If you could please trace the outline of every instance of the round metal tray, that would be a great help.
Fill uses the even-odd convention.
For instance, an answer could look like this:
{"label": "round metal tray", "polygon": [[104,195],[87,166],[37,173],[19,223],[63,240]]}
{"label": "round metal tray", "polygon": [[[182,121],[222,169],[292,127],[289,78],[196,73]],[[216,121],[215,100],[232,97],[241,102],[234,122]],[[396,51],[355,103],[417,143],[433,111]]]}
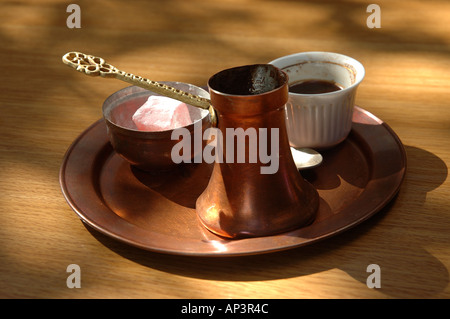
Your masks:
{"label": "round metal tray", "polygon": [[65,155],[60,171],[60,184],[67,202],[83,222],[104,234],[131,245],[155,252],[194,256],[231,256],[267,253],[298,247],[331,237],[357,225],[375,214],[389,202],[399,190],[406,171],[406,155],[401,141],[388,125],[365,110],[355,106],[352,130],[347,139],[337,146],[322,153],[324,160],[320,166],[300,173],[317,188],[320,198],[320,204],[317,217],[311,225],[292,231],[272,236],[232,240],[219,237],[206,230],[199,222],[195,210],[195,201],[207,184],[212,166],[205,164],[187,165],[175,171],[164,174],[149,174],[134,168],[114,152],[110,144],[103,119],[98,121],[84,131],[72,144]]}

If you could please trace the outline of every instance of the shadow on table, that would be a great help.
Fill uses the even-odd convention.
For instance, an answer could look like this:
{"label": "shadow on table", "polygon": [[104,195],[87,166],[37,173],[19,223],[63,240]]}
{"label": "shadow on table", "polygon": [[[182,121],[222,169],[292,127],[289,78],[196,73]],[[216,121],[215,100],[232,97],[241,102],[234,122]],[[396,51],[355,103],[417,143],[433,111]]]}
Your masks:
{"label": "shadow on table", "polygon": [[[418,233],[421,228],[426,230],[427,225],[419,225],[414,216],[397,222],[395,212],[390,210],[394,206],[398,206],[397,211],[408,208],[410,202],[421,206],[425,203],[427,193],[438,187],[446,180],[448,171],[445,163],[435,155],[422,149],[410,146],[405,147],[408,157],[408,173],[398,195],[376,215],[358,226],[332,238],[304,247],[268,254],[238,257],[193,257],[159,254],[143,250],[120,243],[87,227],[94,237],[107,247],[122,256],[144,266],[183,276],[209,280],[230,281],[254,281],[273,280],[305,276],[335,269],[340,269],[365,285],[370,273],[366,271],[368,264],[379,264],[381,271],[381,287],[379,291],[388,296],[397,298],[424,297],[432,297],[445,289],[449,281],[449,274],[445,265],[422,246],[423,240]],[[443,212],[426,211],[429,221]],[[365,243],[375,243],[374,247],[362,246],[358,241],[363,235]],[[445,242],[450,242],[450,233],[439,233],[440,238],[445,237]],[[427,178],[427,167],[432,169],[434,175],[432,180]],[[373,230],[373,226],[385,222],[383,226],[389,228],[386,232],[381,226]],[[295,291],[291,294],[295,299]],[[334,289],[341,289],[338,285]],[[407,210],[403,215],[408,214]]]}

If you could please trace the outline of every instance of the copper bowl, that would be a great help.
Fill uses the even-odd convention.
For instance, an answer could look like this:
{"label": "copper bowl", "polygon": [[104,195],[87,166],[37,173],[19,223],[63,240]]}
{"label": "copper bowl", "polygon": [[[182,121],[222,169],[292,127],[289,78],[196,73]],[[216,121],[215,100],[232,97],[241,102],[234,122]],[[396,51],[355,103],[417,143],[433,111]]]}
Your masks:
{"label": "copper bowl", "polygon": [[[116,92],[107,98],[103,105],[103,116],[106,122],[108,135],[111,143],[115,151],[132,165],[145,171],[154,172],[169,171],[181,165],[174,162],[171,155],[172,149],[182,138],[171,140],[173,130],[157,131],[139,131],[132,120],[133,115],[139,107],[143,105],[150,95],[160,95],[148,90],[135,86],[130,86]],[[205,130],[211,126],[209,111],[188,105],[189,112],[193,122],[184,128],[188,129],[193,137],[194,127],[198,127],[201,120],[202,136]],[[178,82],[160,82],[189,93],[203,97],[209,98],[209,93],[201,88],[190,84]],[[194,138],[191,138],[191,160],[195,155]]]}

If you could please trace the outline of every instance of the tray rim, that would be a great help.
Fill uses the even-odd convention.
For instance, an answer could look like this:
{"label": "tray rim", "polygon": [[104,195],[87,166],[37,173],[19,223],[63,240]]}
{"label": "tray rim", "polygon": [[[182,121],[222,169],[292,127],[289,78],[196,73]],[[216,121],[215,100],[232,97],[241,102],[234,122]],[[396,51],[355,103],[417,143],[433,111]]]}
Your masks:
{"label": "tray rim", "polygon": [[[101,233],[126,244],[149,251],[166,254],[199,257],[225,257],[242,256],[271,253],[305,246],[332,237],[356,226],[370,218],[377,213],[396,197],[405,178],[407,165],[407,158],[405,149],[403,144],[398,136],[390,126],[370,112],[356,105],[354,112],[359,112],[369,120],[382,126],[397,145],[403,165],[399,180],[387,197],[383,198],[370,212],[355,220],[339,228],[332,232],[303,241],[293,240],[289,243],[278,246],[267,245],[266,249],[262,248],[255,250],[247,250],[243,249],[231,252],[225,251],[215,251],[203,252],[192,250],[184,250],[160,247],[150,247],[147,245],[141,244],[105,228],[89,216],[84,213],[77,203],[72,200],[67,184],[65,182],[65,171],[68,160],[74,149],[81,140],[93,129],[104,122],[104,119],[99,119],[87,127],[71,144],[64,155],[63,159],[59,172],[59,181],[62,193],[66,201],[70,207],[78,216],[82,222],[93,228]],[[263,237],[227,240],[218,237],[217,242],[226,240],[227,246],[245,246],[245,242],[261,242],[263,247],[265,242],[284,237],[295,239],[297,232],[301,231],[309,226],[277,235]],[[132,228],[139,229],[139,227],[126,221],[116,214],[116,216],[126,223]],[[161,234],[154,234],[157,236],[167,237],[167,235]],[[213,241],[204,241],[206,243]]]}

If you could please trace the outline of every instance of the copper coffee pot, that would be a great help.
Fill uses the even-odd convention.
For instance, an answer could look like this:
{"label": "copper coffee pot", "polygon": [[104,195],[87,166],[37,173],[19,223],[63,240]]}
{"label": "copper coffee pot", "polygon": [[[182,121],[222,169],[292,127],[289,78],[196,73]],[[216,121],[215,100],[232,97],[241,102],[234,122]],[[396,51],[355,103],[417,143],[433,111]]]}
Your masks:
{"label": "copper coffee pot", "polygon": [[[295,166],[290,150],[285,121],[285,104],[288,100],[288,76],[276,67],[266,64],[259,64],[227,69],[212,76],[208,83],[212,105],[217,114],[218,128],[223,136],[223,161],[214,163],[213,171],[208,186],[196,201],[196,213],[205,227],[218,235],[230,238],[265,236],[291,230],[307,225],[314,220],[319,203],[318,193],[313,186],[303,179]],[[226,129],[241,129],[245,130],[254,128],[257,133],[258,145],[250,147],[246,142],[245,148],[247,161],[239,163],[236,159],[239,145],[234,142],[234,149],[230,150],[226,142],[230,131]],[[256,162],[249,162],[253,152],[269,151],[274,148],[272,143],[278,143],[278,169],[271,173],[263,174],[263,168],[269,166],[258,158]],[[234,155],[234,161],[226,157],[232,150]],[[260,129],[266,130],[267,137],[262,135]]]}

